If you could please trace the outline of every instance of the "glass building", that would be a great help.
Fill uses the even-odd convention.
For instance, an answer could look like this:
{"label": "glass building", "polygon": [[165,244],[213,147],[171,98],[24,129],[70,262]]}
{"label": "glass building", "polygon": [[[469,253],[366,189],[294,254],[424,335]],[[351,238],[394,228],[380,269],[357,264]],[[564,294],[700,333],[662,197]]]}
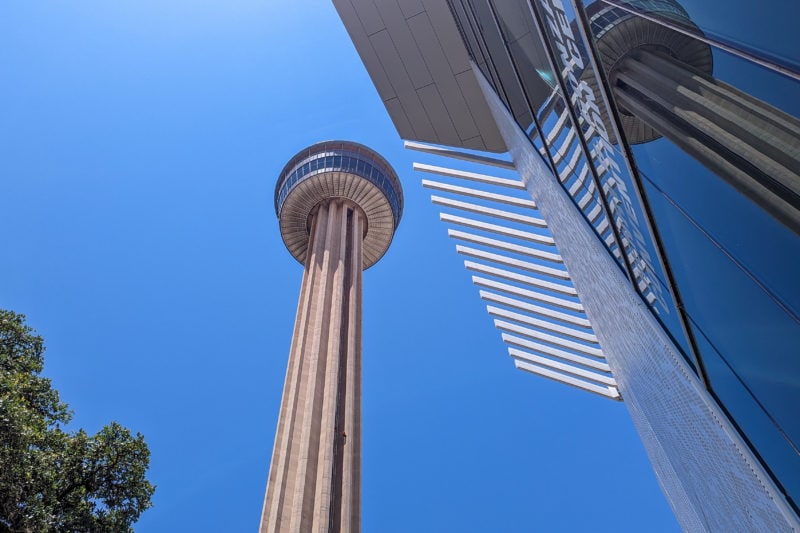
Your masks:
{"label": "glass building", "polygon": [[483,153],[509,154],[525,188],[547,222],[622,396],[630,411],[666,496],[684,530],[800,530],[800,266],[800,32],[800,2],[689,0],[333,0],[402,139],[467,150],[462,157]]}

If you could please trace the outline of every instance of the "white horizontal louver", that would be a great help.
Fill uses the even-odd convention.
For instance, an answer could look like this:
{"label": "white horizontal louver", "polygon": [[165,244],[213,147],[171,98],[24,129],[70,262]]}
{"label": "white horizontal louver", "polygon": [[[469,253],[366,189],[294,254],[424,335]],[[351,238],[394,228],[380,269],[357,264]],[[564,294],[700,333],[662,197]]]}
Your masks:
{"label": "white horizontal louver", "polygon": [[[434,204],[444,209],[439,218],[448,226],[448,235],[457,241],[456,251],[465,257],[465,267],[474,273],[473,282],[480,288],[479,295],[487,303],[487,311],[500,331],[517,368],[565,384],[615,400],[622,400],[616,384],[553,239],[521,180],[423,163],[414,163],[414,169],[437,178],[422,180],[423,186],[438,192],[431,197]],[[514,169],[511,163],[486,156],[478,156],[457,150],[407,142],[406,148],[438,156],[454,158],[490,168]]]}

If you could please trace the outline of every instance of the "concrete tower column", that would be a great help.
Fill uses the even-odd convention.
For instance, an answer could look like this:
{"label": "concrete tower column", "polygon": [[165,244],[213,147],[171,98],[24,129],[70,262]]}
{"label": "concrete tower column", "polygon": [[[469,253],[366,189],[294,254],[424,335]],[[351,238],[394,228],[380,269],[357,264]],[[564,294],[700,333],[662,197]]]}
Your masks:
{"label": "concrete tower column", "polygon": [[361,372],[361,312],[362,270],[375,262],[387,249],[402,208],[401,189],[393,170],[380,156],[363,146],[344,142],[328,142],[315,145],[295,156],[284,169],[276,187],[276,204],[284,242],[296,258],[303,258],[305,266],[260,528],[260,532],[357,532],[360,528]]}

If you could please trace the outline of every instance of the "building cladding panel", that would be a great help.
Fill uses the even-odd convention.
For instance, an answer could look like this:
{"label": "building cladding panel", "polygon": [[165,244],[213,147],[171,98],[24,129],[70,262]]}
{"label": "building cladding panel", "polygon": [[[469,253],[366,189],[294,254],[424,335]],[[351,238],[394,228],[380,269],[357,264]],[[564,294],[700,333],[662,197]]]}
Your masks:
{"label": "building cladding panel", "polygon": [[[495,150],[506,146],[553,232],[668,499],[686,530],[797,530],[800,495],[800,386],[800,277],[795,272],[800,259],[800,36],[796,29],[800,4],[768,0],[756,10],[743,0],[390,0],[408,20],[429,13],[436,42],[417,31],[412,43],[397,29],[392,53],[409,65],[418,57],[447,57],[459,90],[427,62],[436,92],[426,88],[424,118],[409,112],[373,66],[390,64],[380,51],[364,47],[346,14],[342,17],[402,137],[460,147]],[[479,134],[469,139],[452,117],[463,101]],[[357,13],[371,14],[371,0],[334,0]],[[457,143],[448,141],[453,125],[460,133]]]}
{"label": "building cladding panel", "polygon": [[334,4],[370,75],[401,137],[448,145],[504,153],[505,147],[477,85],[467,52],[446,3],[437,0],[411,1],[386,0],[379,2],[356,0],[334,0]]}

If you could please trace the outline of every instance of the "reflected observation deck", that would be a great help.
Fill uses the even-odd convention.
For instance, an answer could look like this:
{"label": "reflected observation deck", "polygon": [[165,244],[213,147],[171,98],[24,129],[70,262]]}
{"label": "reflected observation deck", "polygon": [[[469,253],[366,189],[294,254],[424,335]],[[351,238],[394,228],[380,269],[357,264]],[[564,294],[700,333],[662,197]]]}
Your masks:
{"label": "reflected observation deck", "polygon": [[360,527],[361,379],[362,271],[376,263],[386,253],[402,214],[403,203],[402,188],[394,170],[379,154],[360,144],[344,141],[326,141],[306,148],[293,157],[280,173],[275,191],[275,207],[283,240],[290,253],[305,266],[261,521],[260,532],[357,531]]}

